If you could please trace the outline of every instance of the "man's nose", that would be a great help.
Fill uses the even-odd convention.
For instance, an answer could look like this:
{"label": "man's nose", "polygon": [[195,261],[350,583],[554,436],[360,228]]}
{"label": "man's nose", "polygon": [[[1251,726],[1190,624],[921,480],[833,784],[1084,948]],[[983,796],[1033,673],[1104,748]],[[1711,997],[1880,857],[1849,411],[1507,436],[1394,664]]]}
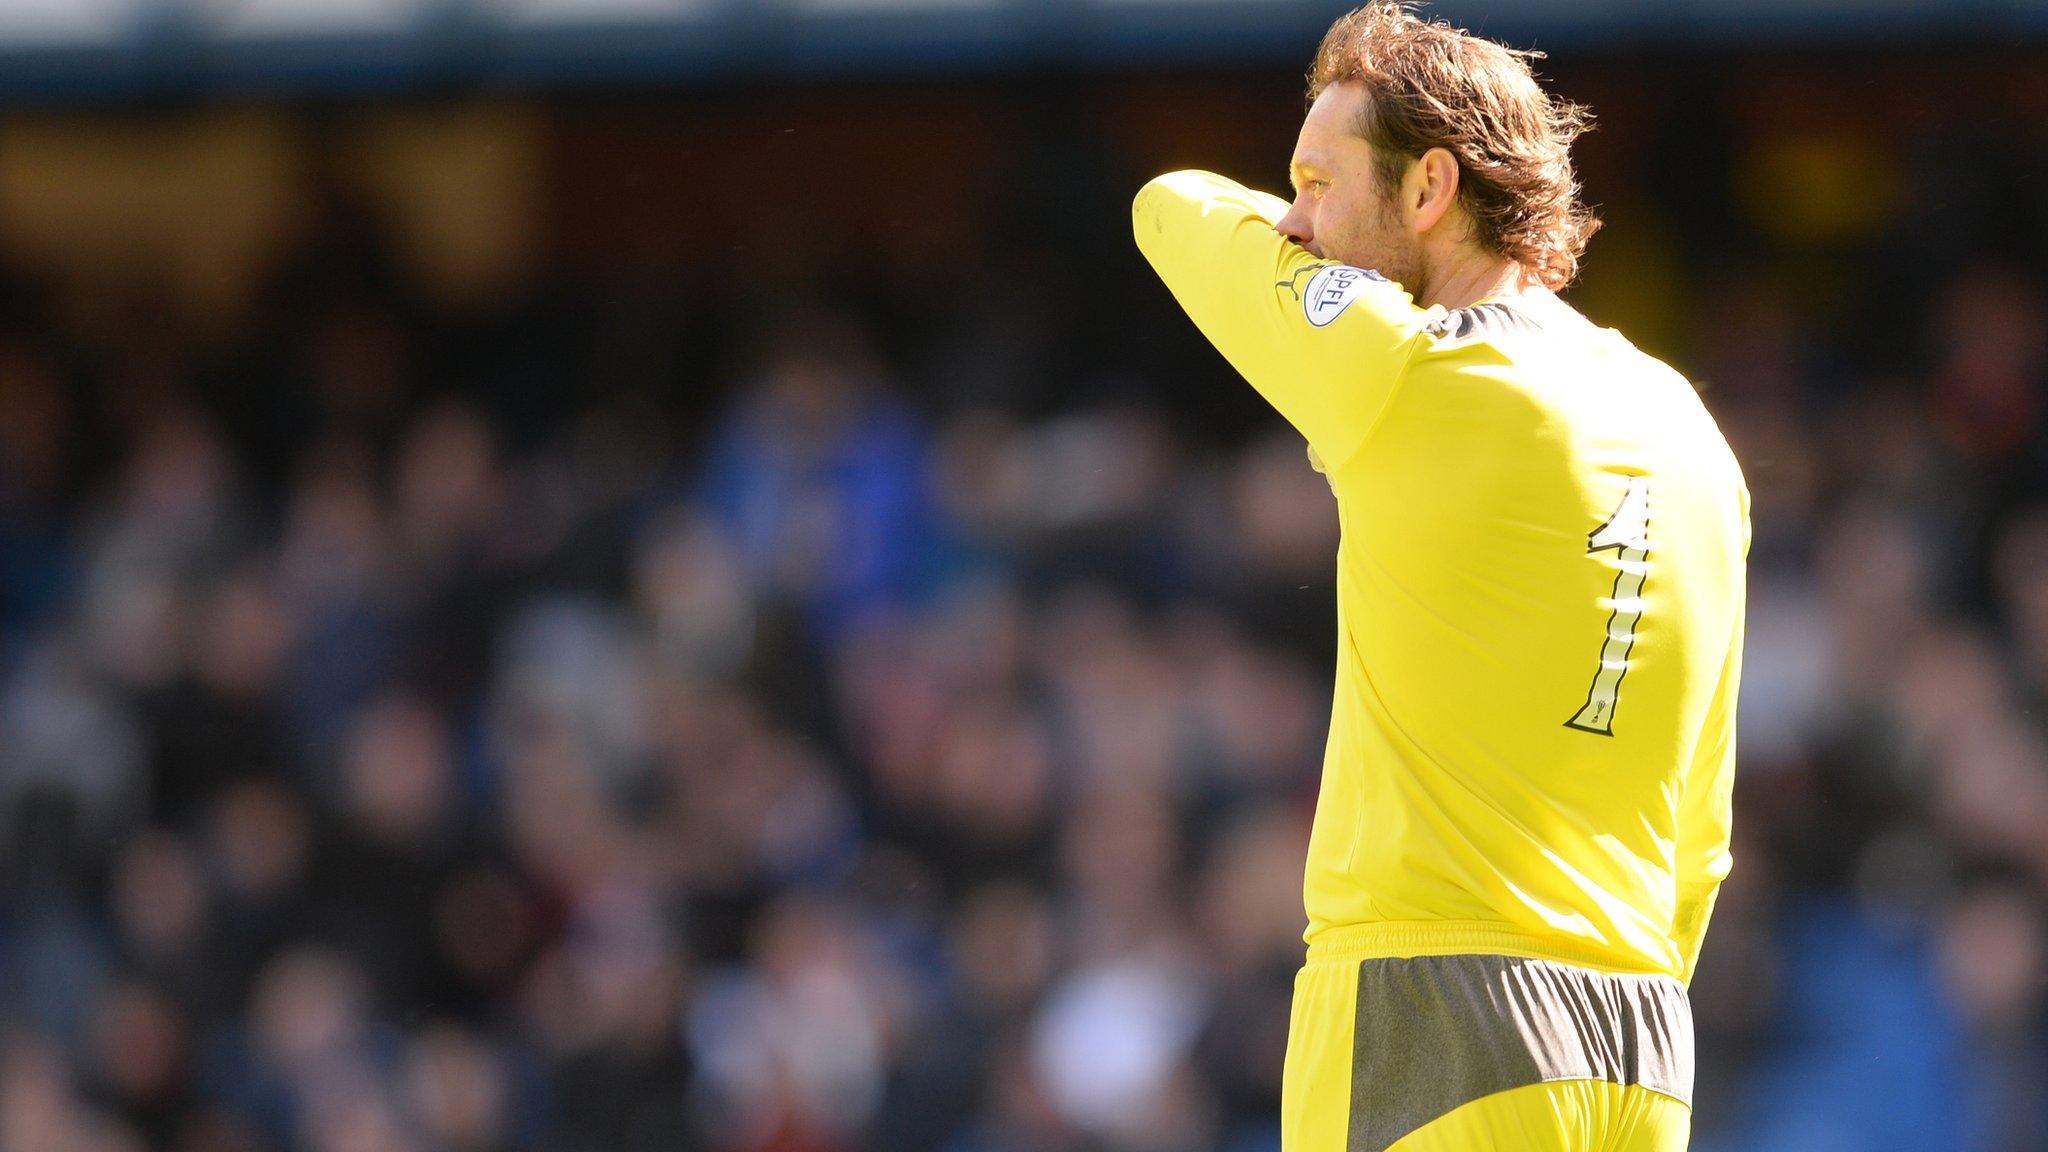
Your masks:
{"label": "man's nose", "polygon": [[1307,247],[1311,245],[1314,237],[1312,214],[1307,207],[1305,198],[1298,196],[1288,210],[1274,226],[1275,230],[1298,244]]}

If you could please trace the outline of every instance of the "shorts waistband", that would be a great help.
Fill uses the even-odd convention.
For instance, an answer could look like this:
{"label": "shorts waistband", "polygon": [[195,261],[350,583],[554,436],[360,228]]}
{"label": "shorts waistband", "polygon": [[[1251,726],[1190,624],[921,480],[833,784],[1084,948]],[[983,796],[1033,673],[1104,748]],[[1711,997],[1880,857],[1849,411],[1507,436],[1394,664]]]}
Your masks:
{"label": "shorts waistband", "polygon": [[1625,963],[1606,951],[1566,941],[1538,937],[1501,924],[1482,921],[1390,921],[1328,927],[1316,933],[1308,942],[1306,961],[1313,963],[1388,958],[1469,954],[1504,955],[1555,961],[1613,973],[1671,975],[1663,969]]}

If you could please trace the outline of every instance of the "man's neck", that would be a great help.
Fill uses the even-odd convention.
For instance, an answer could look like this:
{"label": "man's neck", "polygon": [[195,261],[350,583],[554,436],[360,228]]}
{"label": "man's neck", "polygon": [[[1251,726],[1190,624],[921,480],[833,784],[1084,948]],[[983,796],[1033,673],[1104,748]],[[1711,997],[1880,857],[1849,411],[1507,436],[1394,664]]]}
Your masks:
{"label": "man's neck", "polygon": [[1424,306],[1439,305],[1449,310],[1465,308],[1486,299],[1520,295],[1533,290],[1542,291],[1540,283],[1521,266],[1513,261],[1477,252],[1464,252],[1454,259],[1442,275],[1434,277],[1417,301]]}

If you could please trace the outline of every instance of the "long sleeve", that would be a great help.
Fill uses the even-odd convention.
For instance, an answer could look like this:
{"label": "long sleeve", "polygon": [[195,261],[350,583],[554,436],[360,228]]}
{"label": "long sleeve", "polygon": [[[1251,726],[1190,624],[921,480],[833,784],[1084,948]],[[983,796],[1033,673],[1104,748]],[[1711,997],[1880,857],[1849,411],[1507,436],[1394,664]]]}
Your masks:
{"label": "long sleeve", "polygon": [[[1731,870],[1732,795],[1736,760],[1736,717],[1743,647],[1743,602],[1739,600],[1731,643],[1681,799],[1677,853],[1677,898],[1671,934],[1682,959],[1681,979],[1690,984],[1720,886]],[[1745,553],[1748,541],[1746,492],[1743,499]]]}
{"label": "long sleeve", "polygon": [[1288,207],[1283,201],[1208,172],[1182,171],[1162,176],[1145,185],[1132,205],[1136,243],[1195,324],[1219,351],[1306,439],[1328,468],[1341,468],[1364,442],[1419,342],[1429,313],[1414,306],[1407,292],[1374,272],[1319,259],[1273,229]]}

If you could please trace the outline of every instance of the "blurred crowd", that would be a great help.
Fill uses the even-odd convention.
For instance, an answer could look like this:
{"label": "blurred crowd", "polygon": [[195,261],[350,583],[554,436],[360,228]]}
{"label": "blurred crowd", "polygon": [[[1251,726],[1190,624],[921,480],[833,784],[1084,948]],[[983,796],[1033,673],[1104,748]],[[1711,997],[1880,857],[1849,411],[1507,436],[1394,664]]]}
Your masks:
{"label": "blurred crowd", "polygon": [[[145,300],[86,307],[17,276],[0,313],[0,1150],[27,1152],[1273,1152],[1291,979],[1301,957],[1300,873],[1328,712],[1335,528],[1331,495],[1277,417],[1231,438],[1190,431],[1167,390],[1113,387],[1034,413],[913,378],[931,366],[852,302],[780,306],[718,356],[685,357],[678,398],[583,387],[672,315],[545,285],[492,321],[436,314],[380,262],[377,230],[333,222],[275,269],[257,308],[227,342],[190,340]],[[1910,301],[1879,277],[1859,287],[1871,318],[1809,329],[1762,262],[1695,287],[1679,365],[1699,382],[1746,467],[1756,506],[1736,856],[1693,991],[1701,1042],[1700,1137],[1705,1152],[2048,1148],[2048,303],[2037,265],[1975,257],[1928,265]],[[1857,343],[1875,332],[1907,354],[1873,364]]]}

